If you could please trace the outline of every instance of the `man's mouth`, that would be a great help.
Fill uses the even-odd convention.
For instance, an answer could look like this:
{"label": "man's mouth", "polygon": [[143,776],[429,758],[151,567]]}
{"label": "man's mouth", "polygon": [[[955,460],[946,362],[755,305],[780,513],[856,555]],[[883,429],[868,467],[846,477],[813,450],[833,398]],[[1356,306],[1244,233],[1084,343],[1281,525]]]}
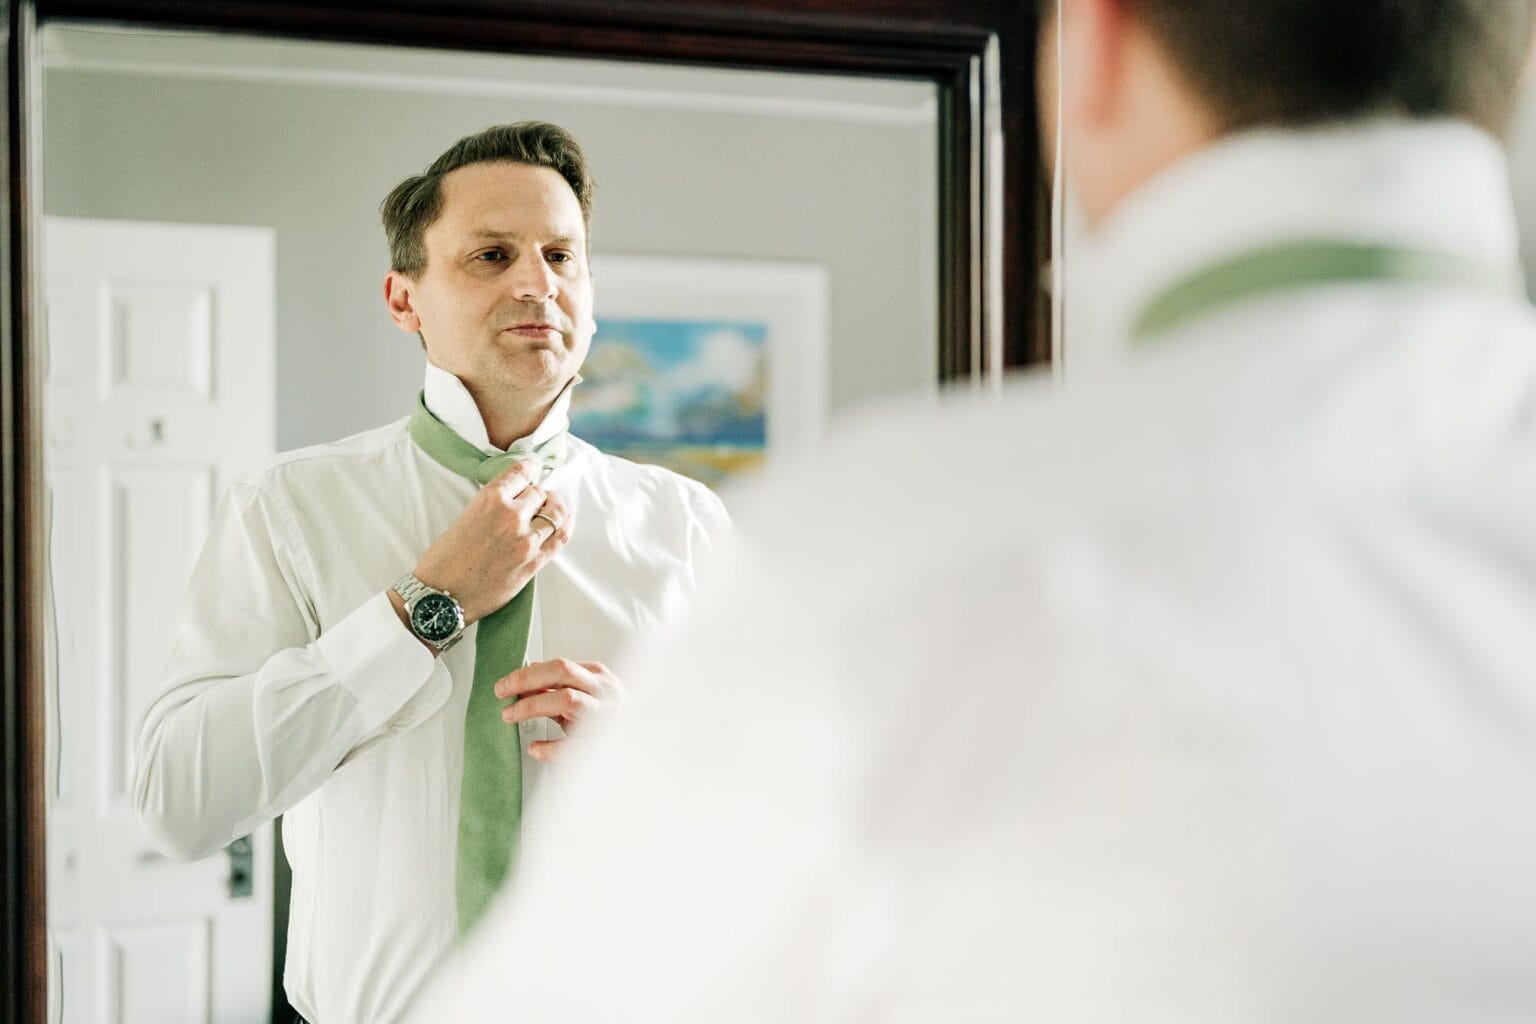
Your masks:
{"label": "man's mouth", "polygon": [[518,336],[543,338],[560,335],[560,330],[552,324],[545,322],[529,322],[511,326],[505,330]]}

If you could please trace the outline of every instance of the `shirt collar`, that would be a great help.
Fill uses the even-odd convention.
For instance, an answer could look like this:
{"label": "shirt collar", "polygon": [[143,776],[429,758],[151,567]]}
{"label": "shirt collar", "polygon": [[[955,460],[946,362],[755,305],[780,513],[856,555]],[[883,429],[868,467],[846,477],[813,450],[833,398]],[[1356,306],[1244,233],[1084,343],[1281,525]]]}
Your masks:
{"label": "shirt collar", "polygon": [[1235,134],[1204,149],[1156,176],[1123,202],[1084,244],[1071,282],[1090,300],[1076,304],[1088,342],[1101,349],[1123,346],[1132,322],[1152,298],[1192,272],[1231,256],[1282,239],[1325,237],[1436,250],[1502,268],[1518,264],[1518,241],[1504,150],[1493,137],[1463,122],[1377,119],[1321,128],[1257,130]]}
{"label": "shirt collar", "polygon": [[[424,401],[428,410],[442,423],[488,456],[505,452],[490,442],[483,418],[472,396],[459,378],[429,362],[425,366]],[[569,410],[574,388],[582,379],[579,374],[574,376],[556,398],[546,416],[531,434],[513,441],[513,445],[535,447],[569,429]]]}

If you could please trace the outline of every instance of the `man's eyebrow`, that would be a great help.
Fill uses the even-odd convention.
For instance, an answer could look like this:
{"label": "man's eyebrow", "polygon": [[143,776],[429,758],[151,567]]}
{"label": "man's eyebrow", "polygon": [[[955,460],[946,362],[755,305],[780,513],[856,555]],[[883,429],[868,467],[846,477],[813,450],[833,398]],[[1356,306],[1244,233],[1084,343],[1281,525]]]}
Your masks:
{"label": "man's eyebrow", "polygon": [[[474,232],[474,238],[493,241],[517,240],[522,237],[520,233],[486,228],[482,228]],[[548,244],[567,245],[579,244],[581,239],[577,236],[561,234],[547,240]]]}

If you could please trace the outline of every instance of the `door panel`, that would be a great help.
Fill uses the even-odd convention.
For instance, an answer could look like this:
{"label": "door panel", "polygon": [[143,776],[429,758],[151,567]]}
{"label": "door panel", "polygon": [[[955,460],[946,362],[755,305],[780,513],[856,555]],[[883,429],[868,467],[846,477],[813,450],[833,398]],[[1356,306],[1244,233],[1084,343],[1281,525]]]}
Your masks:
{"label": "door panel", "polygon": [[55,633],[50,708],[57,755],[49,806],[49,924],[61,988],[53,1002],[61,1020],[97,1023],[265,1021],[270,1013],[272,826],[253,833],[254,887],[248,896],[230,894],[230,857],[224,852],[192,864],[176,863],[154,849],[131,810],[132,763],[141,717],[158,690],[191,569],[206,537],[215,500],[235,474],[271,456],[275,434],[273,235],[266,229],[48,218],[44,224],[49,366],[45,382],[46,477],[50,484],[50,573]]}

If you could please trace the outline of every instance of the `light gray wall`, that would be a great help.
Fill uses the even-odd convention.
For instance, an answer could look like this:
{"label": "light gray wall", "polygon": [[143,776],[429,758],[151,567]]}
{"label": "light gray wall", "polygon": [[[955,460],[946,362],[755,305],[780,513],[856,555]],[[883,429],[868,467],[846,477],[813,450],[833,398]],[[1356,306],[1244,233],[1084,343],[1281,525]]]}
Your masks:
{"label": "light gray wall", "polygon": [[831,382],[834,411],[875,396],[933,386],[936,375],[936,160],[934,127],[503,98],[475,98],[361,87],[188,77],[67,68],[45,72],[44,212],[79,217],[272,226],[277,231],[278,443],[289,448],[342,436],[402,416],[420,383],[420,346],[389,323],[380,294],[387,263],[377,204],[398,180],[421,169],[458,137],[492,123],[539,117],[566,125],[586,146],[599,184],[592,231],[595,252],[807,261],[829,266],[833,288]]}

